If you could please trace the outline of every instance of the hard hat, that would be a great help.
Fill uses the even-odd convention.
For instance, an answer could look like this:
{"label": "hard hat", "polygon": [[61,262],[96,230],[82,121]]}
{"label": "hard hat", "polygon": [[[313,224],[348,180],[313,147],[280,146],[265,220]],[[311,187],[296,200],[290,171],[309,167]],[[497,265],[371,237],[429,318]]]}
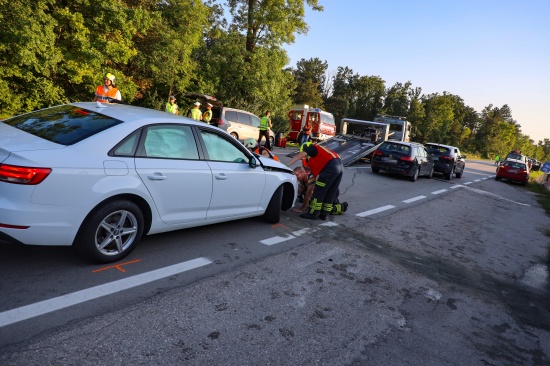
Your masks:
{"label": "hard hat", "polygon": [[105,73],[104,79],[109,79],[114,86],[115,83],[115,76],[113,74],[109,73],[107,73],[106,75]]}
{"label": "hard hat", "polygon": [[168,98],[171,99],[176,99],[174,95],[172,95]]}
{"label": "hard hat", "polygon": [[303,143],[300,147],[300,152],[303,152],[304,147],[309,146],[313,145],[312,144],[311,142],[307,142]]}
{"label": "hard hat", "polygon": [[197,101],[195,102],[194,103],[195,106],[200,106],[201,104],[201,103]]}
{"label": "hard hat", "polygon": [[256,140],[253,138],[247,138],[243,143],[245,147],[250,148],[254,148],[256,145]]}

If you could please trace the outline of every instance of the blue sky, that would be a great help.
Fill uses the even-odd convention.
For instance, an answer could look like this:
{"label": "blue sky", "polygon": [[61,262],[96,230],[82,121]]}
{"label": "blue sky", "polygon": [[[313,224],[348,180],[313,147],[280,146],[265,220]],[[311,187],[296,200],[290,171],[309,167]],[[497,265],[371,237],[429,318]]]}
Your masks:
{"label": "blue sky", "polygon": [[390,86],[397,82],[411,81],[413,87],[421,87],[424,94],[447,92],[461,97],[467,105],[479,112],[488,105],[502,107],[505,103],[511,108],[513,117],[521,126],[521,131],[536,142],[550,136],[550,0],[318,0],[325,7],[323,12],[306,11],[306,21],[310,29],[306,35],[298,35],[294,44],[285,46],[291,60],[289,65],[295,67],[297,61],[316,57],[328,63],[328,72],[334,72],[339,66],[348,67],[360,75],[378,75]]}

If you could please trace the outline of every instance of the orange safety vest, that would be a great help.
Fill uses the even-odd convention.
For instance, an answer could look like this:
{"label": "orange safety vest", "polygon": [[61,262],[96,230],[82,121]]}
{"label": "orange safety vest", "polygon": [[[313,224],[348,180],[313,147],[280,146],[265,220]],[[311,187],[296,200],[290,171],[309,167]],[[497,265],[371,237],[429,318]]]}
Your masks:
{"label": "orange safety vest", "polygon": [[118,89],[114,87],[106,92],[104,87],[105,86],[101,85],[96,88],[96,91],[97,101],[105,103],[109,101],[108,100],[107,97],[111,98],[116,99],[116,95],[118,91]]}
{"label": "orange safety vest", "polygon": [[317,177],[325,166],[329,161],[336,158],[341,158],[338,154],[322,146],[311,145],[317,149],[317,156],[309,158],[307,163],[313,175]]}

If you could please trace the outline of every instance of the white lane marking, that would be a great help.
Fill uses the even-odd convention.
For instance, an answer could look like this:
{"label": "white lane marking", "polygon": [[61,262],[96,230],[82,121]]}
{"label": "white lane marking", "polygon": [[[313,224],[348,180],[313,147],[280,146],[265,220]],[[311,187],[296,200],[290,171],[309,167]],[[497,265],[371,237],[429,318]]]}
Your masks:
{"label": "white lane marking", "polygon": [[431,193],[435,195],[443,193],[447,191],[446,189],[441,189],[443,190],[440,190],[432,192]]}
{"label": "white lane marking", "polygon": [[484,177],[480,179],[485,180],[489,178],[487,177]]}
{"label": "white lane marking", "polygon": [[468,185],[474,183],[472,182],[465,182],[464,185]]}
{"label": "white lane marking", "polygon": [[17,308],[0,313],[0,327],[6,326],[15,323],[81,303],[128,289],[164,278],[213,263],[207,258],[201,257],[195,259],[126,278],[67,294],[54,298],[36,303]]}
{"label": "white lane marking", "polygon": [[402,201],[402,202],[407,203],[415,202],[416,201],[426,198],[426,196],[422,196],[424,195],[415,197]]}
{"label": "white lane marking", "polygon": [[511,202],[519,205],[531,207],[530,206],[529,204],[522,203],[508,199],[493,193],[477,189],[468,187],[464,187],[471,191],[484,195],[489,196],[505,201]]}
{"label": "white lane marking", "polygon": [[293,235],[298,236],[300,236],[308,233],[312,230],[309,228],[305,228],[297,231],[292,232]]}
{"label": "white lane marking", "polygon": [[324,226],[328,227],[335,226],[339,226],[339,224],[335,222],[331,221],[330,221],[323,223],[318,226]]}
{"label": "white lane marking", "polygon": [[479,182],[481,180],[479,179],[475,179],[474,182]]}
{"label": "white lane marking", "polygon": [[363,217],[365,217],[371,215],[387,210],[394,208],[395,206],[390,205],[386,205],[376,209],[371,210],[356,214],[356,216]]}
{"label": "white lane marking", "polygon": [[455,185],[450,187],[450,189],[454,189],[463,187],[465,186],[458,184],[460,185]]}
{"label": "white lane marking", "polygon": [[286,241],[296,238],[294,237],[296,236],[290,235],[287,237],[282,237],[278,236],[262,240],[259,242],[265,245],[273,245]]}

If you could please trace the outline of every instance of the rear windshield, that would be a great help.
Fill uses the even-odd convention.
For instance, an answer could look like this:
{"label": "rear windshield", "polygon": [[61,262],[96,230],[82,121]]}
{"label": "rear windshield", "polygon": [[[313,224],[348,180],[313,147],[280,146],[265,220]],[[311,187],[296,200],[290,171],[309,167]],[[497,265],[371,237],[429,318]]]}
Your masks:
{"label": "rear windshield", "polygon": [[389,151],[394,151],[396,152],[408,154],[410,151],[410,146],[407,145],[397,144],[389,142],[384,142],[380,147],[379,149],[383,149]]}
{"label": "rear windshield", "polygon": [[441,146],[430,145],[426,145],[427,150],[428,148],[429,153],[438,154],[444,154],[449,153],[449,149],[445,147]]}
{"label": "rear windshield", "polygon": [[508,161],[503,165],[507,166],[511,168],[521,169],[526,170],[526,168],[525,164],[516,162]]}
{"label": "rear windshield", "polygon": [[64,145],[72,145],[97,133],[118,124],[123,121],[115,119],[70,105],[65,105],[56,107],[45,109],[14,117],[2,122],[24,131],[52,142]]}

